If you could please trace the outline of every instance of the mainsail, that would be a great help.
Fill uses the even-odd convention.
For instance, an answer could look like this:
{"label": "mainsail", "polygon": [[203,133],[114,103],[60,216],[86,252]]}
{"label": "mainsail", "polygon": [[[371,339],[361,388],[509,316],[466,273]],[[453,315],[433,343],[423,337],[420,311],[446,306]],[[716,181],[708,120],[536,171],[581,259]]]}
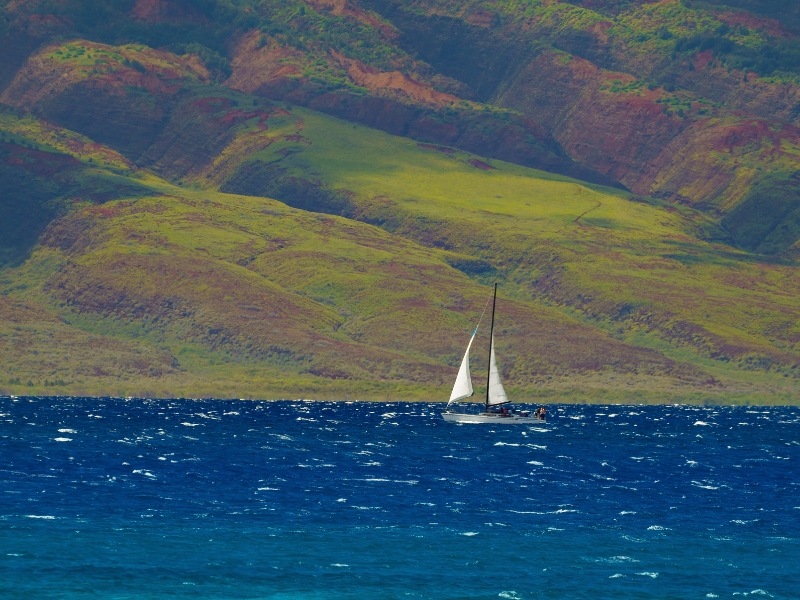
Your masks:
{"label": "mainsail", "polygon": [[462,361],[454,387],[451,394],[448,404],[454,402],[464,399],[473,395],[473,389],[470,372],[469,363],[469,354],[471,345],[477,332],[477,326],[471,337]]}
{"label": "mainsail", "polygon": [[495,347],[494,338],[492,334],[491,344],[490,363],[488,382],[487,406],[497,405],[510,402],[503,387],[498,369],[496,364],[495,353]]}

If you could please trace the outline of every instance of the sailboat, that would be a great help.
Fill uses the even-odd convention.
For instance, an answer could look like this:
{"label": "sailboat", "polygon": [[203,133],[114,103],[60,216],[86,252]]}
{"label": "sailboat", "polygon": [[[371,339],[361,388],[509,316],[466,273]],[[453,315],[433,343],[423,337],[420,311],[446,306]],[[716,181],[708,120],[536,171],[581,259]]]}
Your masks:
{"label": "sailboat", "polygon": [[476,327],[470,339],[465,353],[446,409],[442,414],[445,421],[463,423],[527,423],[540,422],[544,419],[531,415],[530,411],[516,411],[497,408],[510,402],[504,389],[496,362],[494,337],[493,332],[494,327],[497,287],[495,282],[492,309],[492,316],[490,334],[490,356],[487,380],[487,388],[484,411],[479,413],[458,412],[452,408],[453,404],[474,395],[469,364],[469,355],[478,327]]}

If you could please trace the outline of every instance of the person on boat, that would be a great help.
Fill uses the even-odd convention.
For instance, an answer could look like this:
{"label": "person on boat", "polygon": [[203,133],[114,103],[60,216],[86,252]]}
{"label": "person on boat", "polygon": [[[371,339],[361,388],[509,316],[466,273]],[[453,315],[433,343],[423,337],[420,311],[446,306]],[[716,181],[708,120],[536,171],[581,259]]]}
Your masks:
{"label": "person on boat", "polygon": [[544,420],[546,419],[546,415],[547,413],[545,408],[544,407],[540,407],[535,411],[535,416],[540,420]]}

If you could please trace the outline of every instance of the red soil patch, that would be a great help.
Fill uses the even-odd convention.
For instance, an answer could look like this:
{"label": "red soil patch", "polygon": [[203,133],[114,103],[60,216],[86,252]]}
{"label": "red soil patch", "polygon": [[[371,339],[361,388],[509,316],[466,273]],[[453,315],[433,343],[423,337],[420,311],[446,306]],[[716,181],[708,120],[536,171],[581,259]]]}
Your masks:
{"label": "red soil patch", "polygon": [[228,112],[221,120],[222,123],[229,124],[242,120],[245,121],[258,117],[259,120],[257,126],[260,132],[268,129],[266,121],[270,116],[270,114],[264,111],[258,111],[246,112],[240,109],[236,109]]}
{"label": "red soil patch", "polygon": [[62,171],[67,168],[82,165],[79,161],[72,156],[39,151],[25,148],[12,143],[3,143],[2,147],[11,153],[5,159],[4,163],[15,166],[20,167],[30,172],[43,177],[50,177]]}
{"label": "red soil patch", "polygon": [[785,139],[797,144],[800,140],[800,128],[791,125],[781,124],[779,132],[773,129],[774,123],[759,119],[746,119],[725,127],[724,132],[718,139],[713,149],[717,151],[731,151],[735,149],[754,144],[762,147],[767,140],[773,147],[772,152],[776,154],[782,152],[782,144]]}
{"label": "red soil patch", "polygon": [[326,366],[315,366],[308,369],[308,373],[321,377],[329,379],[349,379],[350,375],[344,371]]}
{"label": "red soil patch", "polygon": [[231,64],[233,72],[230,78],[226,81],[226,85],[234,89],[248,93],[252,93],[262,88],[271,86],[283,81],[296,79],[302,72],[301,66],[308,62],[307,56],[295,49],[279,45],[276,41],[270,38],[266,46],[261,39],[268,39],[257,31],[253,31],[242,36],[233,53]]}
{"label": "red soil patch", "polygon": [[498,23],[499,19],[497,13],[483,8],[479,8],[475,11],[466,17],[466,21],[470,24],[485,28],[489,28]]}
{"label": "red soil patch", "polygon": [[418,147],[425,149],[433,150],[447,154],[451,154],[456,153],[454,149],[444,146],[438,146],[433,144],[421,143],[417,143]]}
{"label": "red soil patch", "polygon": [[341,16],[354,18],[377,29],[386,36],[392,38],[397,37],[397,31],[390,25],[380,20],[370,13],[357,6],[352,5],[348,0],[307,0],[305,1],[316,9],[328,9],[333,16]]}
{"label": "red soil patch", "polygon": [[769,34],[778,37],[794,37],[795,33],[786,27],[778,20],[769,18],[759,17],[749,13],[731,12],[724,12],[715,15],[718,19],[729,25],[742,25],[751,29],[763,29]]}
{"label": "red soil patch", "polygon": [[287,65],[277,70],[274,74],[276,77],[287,76],[295,76],[301,74],[301,70],[293,65]]}
{"label": "red soil patch", "polygon": [[[101,83],[105,83],[116,84],[121,83],[127,87],[137,87],[145,89],[150,95],[165,94],[171,95],[177,93],[182,88],[177,84],[169,84],[163,81],[154,74],[149,72],[142,73],[135,69],[131,68],[123,68],[115,72],[94,76],[91,80]],[[178,79],[178,77],[173,77],[173,79]]]}
{"label": "red soil patch", "polygon": [[115,151],[101,144],[94,142],[84,142],[78,139],[72,139],[66,142],[67,149],[76,154],[99,154],[108,162],[119,163],[123,164],[130,169],[134,171],[139,170],[132,162]]}
{"label": "red soil patch", "polygon": [[204,113],[214,112],[225,109],[225,110],[230,109],[231,105],[228,99],[220,97],[207,97],[196,100],[192,104],[192,106],[197,106]]}
{"label": "red soil patch", "polygon": [[696,54],[693,60],[693,66],[697,69],[701,69],[707,67],[714,58],[712,52],[709,50]]}
{"label": "red soil patch", "polygon": [[350,59],[332,49],[331,55],[338,60],[347,71],[349,76],[355,83],[375,92],[385,90],[400,91],[416,101],[437,106],[459,101],[459,97],[436,91],[430,86],[410,78],[400,71],[382,72],[372,67],[365,65],[360,60]]}
{"label": "red soil patch", "polygon": [[151,23],[175,23],[188,21],[199,22],[206,22],[207,20],[194,9],[188,2],[184,2],[180,0],[137,0],[130,14],[135,19]]}
{"label": "red soil patch", "polygon": [[475,167],[482,170],[487,171],[491,170],[495,170],[497,168],[483,161],[472,158],[474,159],[469,159],[469,163]]}
{"label": "red soil patch", "polygon": [[591,33],[600,41],[604,44],[608,42],[609,38],[607,33],[609,29],[613,26],[613,23],[609,21],[603,21],[595,24],[586,30]]}

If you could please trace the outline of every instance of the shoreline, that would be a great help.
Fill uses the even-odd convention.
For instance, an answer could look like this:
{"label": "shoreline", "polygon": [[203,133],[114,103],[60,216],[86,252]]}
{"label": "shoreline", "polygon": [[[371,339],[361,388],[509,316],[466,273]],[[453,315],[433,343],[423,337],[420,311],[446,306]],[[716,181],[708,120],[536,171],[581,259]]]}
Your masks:
{"label": "shoreline", "polygon": [[[273,403],[278,402],[372,404],[414,404],[421,403],[447,405],[447,400],[423,399],[375,399],[353,398],[263,398],[209,397],[123,396],[65,395],[26,395],[0,394],[0,401],[51,400],[63,401],[76,400],[141,402],[169,401],[184,402],[203,402],[210,401],[233,402],[264,402]],[[732,398],[726,402],[715,401],[711,402],[706,399],[690,399],[666,398],[661,401],[633,401],[593,398],[570,402],[562,399],[542,399],[513,400],[510,405],[525,405],[529,406],[548,405],[583,406],[589,405],[604,406],[655,406],[672,405],[676,406],[739,407],[755,406],[762,407],[800,407],[800,398],[793,403],[775,402],[770,398],[755,402],[748,398]],[[482,402],[462,402],[461,405],[482,405]]]}

